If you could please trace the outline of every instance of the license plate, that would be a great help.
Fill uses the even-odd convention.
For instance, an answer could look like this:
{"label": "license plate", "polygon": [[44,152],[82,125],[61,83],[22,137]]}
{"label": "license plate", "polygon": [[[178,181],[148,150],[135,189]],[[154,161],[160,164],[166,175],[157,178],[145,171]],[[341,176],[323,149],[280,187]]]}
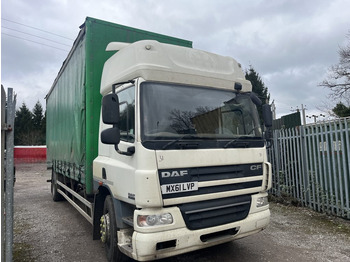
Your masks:
{"label": "license plate", "polygon": [[198,182],[196,181],[194,182],[179,183],[173,184],[169,184],[163,185],[161,186],[162,194],[168,194],[186,192],[193,191],[197,191],[198,189]]}

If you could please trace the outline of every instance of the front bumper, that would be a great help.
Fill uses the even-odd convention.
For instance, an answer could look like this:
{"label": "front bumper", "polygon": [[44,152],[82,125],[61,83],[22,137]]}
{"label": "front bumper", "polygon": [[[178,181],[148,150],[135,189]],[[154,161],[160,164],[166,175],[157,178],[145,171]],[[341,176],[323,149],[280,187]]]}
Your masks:
{"label": "front bumper", "polygon": [[256,233],[264,229],[268,225],[270,218],[270,212],[267,205],[262,211],[251,214],[243,220],[219,226],[197,230],[190,230],[185,227],[178,228],[171,230],[165,230],[161,232],[155,232],[151,233],[134,231],[132,239],[133,251],[132,255],[134,259],[141,261],[146,261],[164,258],[216,245],[227,242]]}

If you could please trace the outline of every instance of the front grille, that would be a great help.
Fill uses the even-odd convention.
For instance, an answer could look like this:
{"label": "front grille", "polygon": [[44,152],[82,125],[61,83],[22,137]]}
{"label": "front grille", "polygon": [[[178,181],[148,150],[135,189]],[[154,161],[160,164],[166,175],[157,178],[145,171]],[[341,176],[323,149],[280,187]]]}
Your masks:
{"label": "front grille", "polygon": [[225,184],[201,187],[200,187],[195,191],[180,192],[163,194],[163,199],[167,199],[200,195],[232,191],[243,190],[241,189],[257,188],[262,186],[262,179],[258,177],[255,181],[253,176],[257,177],[263,175],[262,167],[262,163],[256,163],[254,164],[248,164],[224,166],[200,167],[165,170],[159,170],[160,186],[165,185],[181,183],[198,182],[205,182],[225,180],[227,179],[252,178],[253,181],[249,181],[230,184]]}
{"label": "front grille", "polygon": [[[189,229],[193,230],[216,226],[234,222],[246,218],[249,212],[251,203],[251,194],[261,191],[263,170],[263,163],[248,164],[224,166],[202,167],[196,167],[176,169],[159,170],[160,185],[166,188],[162,195],[164,201],[178,198],[179,207],[186,224]],[[195,196],[204,196],[202,199],[207,195],[213,196],[213,194],[227,193],[232,192],[234,196],[221,198],[211,199],[188,203],[189,201],[182,202],[183,198]],[[198,188],[188,190],[191,184],[195,185],[197,181]],[[171,187],[175,191],[176,185],[179,192],[169,192]]]}
{"label": "front grille", "polygon": [[250,208],[251,202],[251,195],[243,195],[232,197],[219,199],[203,201],[179,205],[182,215],[185,221],[186,225],[189,229],[193,230],[216,226],[225,224],[230,223],[241,220],[247,217]]}

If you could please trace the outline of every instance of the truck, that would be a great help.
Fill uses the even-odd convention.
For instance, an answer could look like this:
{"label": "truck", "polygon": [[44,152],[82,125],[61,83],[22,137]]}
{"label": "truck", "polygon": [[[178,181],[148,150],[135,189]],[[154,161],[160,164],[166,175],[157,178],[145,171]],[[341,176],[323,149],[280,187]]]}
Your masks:
{"label": "truck", "polygon": [[[272,122],[271,109],[253,93],[251,83],[246,80],[240,64],[232,58],[192,48],[192,42],[87,17],[46,98],[47,122],[47,160],[52,172],[50,181],[53,201],[68,200],[92,225],[92,238],[101,240],[104,244],[108,261],[123,261],[130,258],[140,261],[156,260],[224,243],[260,232],[268,225],[270,218],[268,191],[271,186],[271,164],[267,161],[266,147]],[[259,106],[263,112],[264,126],[258,115]]]}

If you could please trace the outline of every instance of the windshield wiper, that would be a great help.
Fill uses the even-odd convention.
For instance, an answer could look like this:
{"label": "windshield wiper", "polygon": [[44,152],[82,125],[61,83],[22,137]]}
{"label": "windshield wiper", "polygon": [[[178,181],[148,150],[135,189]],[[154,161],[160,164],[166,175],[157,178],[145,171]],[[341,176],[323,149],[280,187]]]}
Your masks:
{"label": "windshield wiper", "polygon": [[[240,137],[238,138],[234,138],[236,139],[231,140],[224,145],[223,148],[227,148],[231,145],[233,145],[237,147],[241,147],[245,148],[249,146],[249,142],[255,141],[261,139],[260,137]],[[242,141],[243,140],[245,141]]]}
{"label": "windshield wiper", "polygon": [[180,141],[180,140],[187,139],[198,139],[198,136],[196,136],[191,134],[187,134],[185,135],[180,137],[172,141],[171,141],[163,146],[162,148],[163,150],[176,143]]}

